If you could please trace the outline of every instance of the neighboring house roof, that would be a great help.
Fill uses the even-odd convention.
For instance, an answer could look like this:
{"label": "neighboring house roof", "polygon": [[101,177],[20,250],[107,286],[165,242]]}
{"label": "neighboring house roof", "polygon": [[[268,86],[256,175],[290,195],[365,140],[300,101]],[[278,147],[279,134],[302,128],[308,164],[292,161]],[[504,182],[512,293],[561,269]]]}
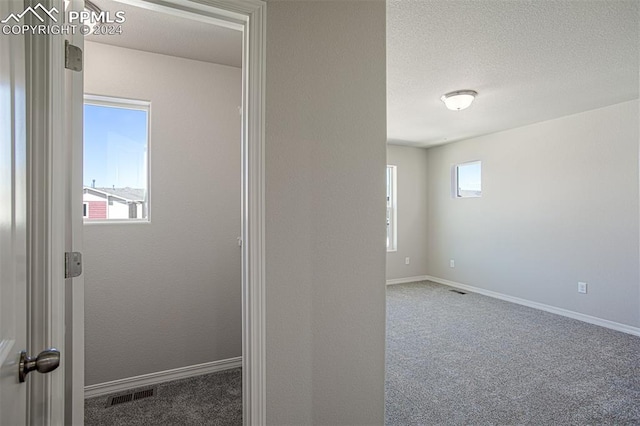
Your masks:
{"label": "neighboring house roof", "polygon": [[123,188],[94,188],[85,186],[83,191],[87,192],[88,191],[107,196],[115,197],[123,200],[129,202],[143,202],[145,199],[145,190],[138,188],[131,188],[127,187]]}

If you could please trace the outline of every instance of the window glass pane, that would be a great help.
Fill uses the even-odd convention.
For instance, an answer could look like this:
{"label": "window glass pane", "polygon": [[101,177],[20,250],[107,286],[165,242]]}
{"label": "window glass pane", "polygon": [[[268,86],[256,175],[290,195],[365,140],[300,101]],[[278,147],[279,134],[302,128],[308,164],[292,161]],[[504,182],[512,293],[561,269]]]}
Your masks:
{"label": "window glass pane", "polygon": [[457,174],[456,178],[457,184],[457,197],[477,197],[481,196],[481,161],[475,161],[477,162],[466,163],[458,165],[456,169]]}
{"label": "window glass pane", "polygon": [[148,219],[148,181],[147,167],[148,155],[148,106],[132,106],[126,103],[118,104],[118,99],[112,99],[107,102],[94,102],[85,99],[84,112],[84,173],[83,180],[84,192],[83,201],[87,206],[86,220],[115,220]]}
{"label": "window glass pane", "polygon": [[387,166],[386,181],[386,187],[387,191],[386,196],[387,207],[386,218],[386,246],[388,251],[395,251],[397,247],[397,222],[396,218],[397,214],[396,183],[396,166]]}

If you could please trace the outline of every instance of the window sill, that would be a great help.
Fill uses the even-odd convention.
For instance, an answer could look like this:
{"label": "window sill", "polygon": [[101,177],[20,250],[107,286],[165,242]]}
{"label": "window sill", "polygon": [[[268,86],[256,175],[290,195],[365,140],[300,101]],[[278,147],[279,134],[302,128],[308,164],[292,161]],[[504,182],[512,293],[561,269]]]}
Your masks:
{"label": "window sill", "polygon": [[96,220],[84,219],[83,222],[84,225],[98,225],[129,224],[151,224],[150,220],[144,219],[134,220],[136,219],[122,219],[100,220]]}

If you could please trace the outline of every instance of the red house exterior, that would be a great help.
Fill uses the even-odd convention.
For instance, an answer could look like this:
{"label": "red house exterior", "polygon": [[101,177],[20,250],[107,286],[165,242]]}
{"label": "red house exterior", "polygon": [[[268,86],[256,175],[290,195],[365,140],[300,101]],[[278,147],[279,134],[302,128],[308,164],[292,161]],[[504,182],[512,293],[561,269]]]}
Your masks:
{"label": "red house exterior", "polygon": [[91,219],[107,219],[107,201],[85,201],[84,203],[87,207],[85,206],[84,217]]}
{"label": "red house exterior", "polygon": [[83,217],[88,220],[134,219],[143,219],[146,217],[145,202],[145,192],[143,189],[129,188],[102,188],[84,187],[83,194]]}

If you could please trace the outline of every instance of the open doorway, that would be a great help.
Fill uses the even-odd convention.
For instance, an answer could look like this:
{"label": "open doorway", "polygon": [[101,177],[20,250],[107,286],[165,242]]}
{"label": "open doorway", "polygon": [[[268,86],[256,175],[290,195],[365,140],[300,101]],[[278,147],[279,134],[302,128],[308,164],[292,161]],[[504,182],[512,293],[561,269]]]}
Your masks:
{"label": "open doorway", "polygon": [[[85,39],[84,90],[84,162],[83,185],[85,308],[85,378],[87,403],[86,424],[100,424],[118,419],[131,424],[144,424],[181,415],[173,410],[154,411],[155,400],[167,407],[167,400],[193,400],[193,391],[212,393],[206,399],[213,403],[209,410],[200,404],[203,416],[225,416],[223,424],[242,424],[241,366],[242,362],[241,181],[242,33],[228,28],[111,1],[98,0],[88,6],[126,20],[93,29]],[[192,417],[197,410],[189,410],[188,404],[177,404],[177,409]],[[180,379],[181,387],[168,386]]]}

